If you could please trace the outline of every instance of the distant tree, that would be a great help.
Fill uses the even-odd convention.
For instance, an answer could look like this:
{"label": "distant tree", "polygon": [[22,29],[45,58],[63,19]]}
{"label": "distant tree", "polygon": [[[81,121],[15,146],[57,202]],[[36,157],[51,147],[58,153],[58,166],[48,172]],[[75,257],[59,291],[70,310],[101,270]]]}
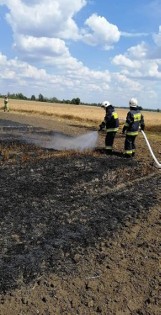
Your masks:
{"label": "distant tree", "polygon": [[35,95],[32,95],[31,98],[32,101],[35,101],[36,99]]}
{"label": "distant tree", "polygon": [[27,97],[25,96],[21,93],[17,93],[16,96],[17,99],[23,100],[27,100]]}
{"label": "distant tree", "polygon": [[27,97],[21,93],[15,93],[17,94],[14,93],[10,94],[12,93],[8,93],[8,97],[11,99],[15,99],[26,100],[31,99]]}
{"label": "distant tree", "polygon": [[56,97],[52,97],[54,98],[51,98],[51,101],[54,103],[58,103],[59,101]]}
{"label": "distant tree", "polygon": [[42,102],[44,101],[44,96],[41,94],[39,94],[38,99],[41,103]]}
{"label": "distant tree", "polygon": [[73,98],[71,101],[72,105],[73,104],[79,105],[80,103],[80,98]]}
{"label": "distant tree", "polygon": [[73,103],[69,100],[62,99],[64,100],[60,101],[60,103],[70,104]]}

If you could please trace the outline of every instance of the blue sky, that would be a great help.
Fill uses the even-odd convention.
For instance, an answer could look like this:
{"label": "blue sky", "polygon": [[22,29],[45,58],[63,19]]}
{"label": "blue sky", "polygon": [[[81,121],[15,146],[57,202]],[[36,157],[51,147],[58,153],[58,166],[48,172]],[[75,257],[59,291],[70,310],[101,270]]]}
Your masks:
{"label": "blue sky", "polygon": [[0,94],[15,93],[22,93],[29,97],[33,94],[37,97],[40,93],[49,98],[68,99],[79,97],[82,102],[97,103],[107,100],[116,106],[128,106],[129,99],[133,97],[137,98],[139,105],[145,108],[161,108],[161,5],[161,0],[138,0],[132,1],[124,0],[0,0]]}

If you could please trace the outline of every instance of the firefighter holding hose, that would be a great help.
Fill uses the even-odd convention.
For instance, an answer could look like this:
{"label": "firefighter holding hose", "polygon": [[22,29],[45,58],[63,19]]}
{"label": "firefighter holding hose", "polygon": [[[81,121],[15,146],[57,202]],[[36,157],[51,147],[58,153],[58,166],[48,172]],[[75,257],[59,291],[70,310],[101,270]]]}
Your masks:
{"label": "firefighter holding hose", "polygon": [[138,102],[136,98],[131,98],[129,102],[130,111],[128,112],[126,117],[126,121],[123,127],[122,132],[122,133],[127,135],[125,136],[124,151],[124,156],[128,158],[133,157],[135,154],[136,147],[135,145],[135,141],[137,136],[140,129],[143,130],[144,130],[145,126],[144,122],[144,118],[140,111],[139,107],[138,106]]}
{"label": "firefighter holding hose", "polygon": [[104,119],[105,120],[101,123],[99,127],[99,131],[104,130],[106,131],[105,144],[105,150],[107,154],[111,154],[112,153],[114,140],[119,127],[119,120],[118,115],[115,111],[115,109],[113,105],[108,101],[104,101],[101,106],[101,107],[105,109],[106,113]]}

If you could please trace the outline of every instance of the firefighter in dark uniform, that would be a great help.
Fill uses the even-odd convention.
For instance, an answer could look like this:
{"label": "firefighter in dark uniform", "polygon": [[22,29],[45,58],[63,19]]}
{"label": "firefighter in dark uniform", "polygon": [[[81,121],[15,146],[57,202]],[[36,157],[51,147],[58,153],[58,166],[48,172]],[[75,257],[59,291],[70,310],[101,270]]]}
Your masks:
{"label": "firefighter in dark uniform", "polygon": [[143,130],[144,130],[145,126],[144,122],[144,118],[140,111],[139,106],[138,108],[138,103],[137,99],[133,98],[129,101],[129,104],[130,110],[127,114],[126,121],[123,127],[122,131],[123,135],[124,133],[126,134],[124,146],[124,156],[127,157],[131,157],[135,155],[136,146],[135,145],[135,141],[137,136],[140,129]]}
{"label": "firefighter in dark uniform", "polygon": [[107,101],[104,101],[101,106],[102,107],[105,109],[106,113],[104,119],[104,121],[100,124],[99,128],[99,132],[100,130],[104,130],[106,131],[105,144],[105,150],[107,154],[111,154],[112,153],[114,140],[119,127],[119,122],[118,115],[115,111],[115,110],[114,106]]}

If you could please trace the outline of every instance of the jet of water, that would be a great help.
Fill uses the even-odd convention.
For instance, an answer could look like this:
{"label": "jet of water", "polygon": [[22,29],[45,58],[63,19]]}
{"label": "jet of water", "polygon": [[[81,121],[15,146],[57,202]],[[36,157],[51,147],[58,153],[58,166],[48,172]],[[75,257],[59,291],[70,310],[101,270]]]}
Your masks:
{"label": "jet of water", "polygon": [[94,132],[89,132],[85,134],[79,136],[73,137],[66,135],[55,133],[45,138],[40,135],[33,136],[31,135],[25,136],[25,140],[29,143],[32,143],[38,146],[49,149],[62,150],[77,150],[81,151],[89,149],[94,149],[96,146],[98,138],[98,132],[96,131],[92,131]]}

